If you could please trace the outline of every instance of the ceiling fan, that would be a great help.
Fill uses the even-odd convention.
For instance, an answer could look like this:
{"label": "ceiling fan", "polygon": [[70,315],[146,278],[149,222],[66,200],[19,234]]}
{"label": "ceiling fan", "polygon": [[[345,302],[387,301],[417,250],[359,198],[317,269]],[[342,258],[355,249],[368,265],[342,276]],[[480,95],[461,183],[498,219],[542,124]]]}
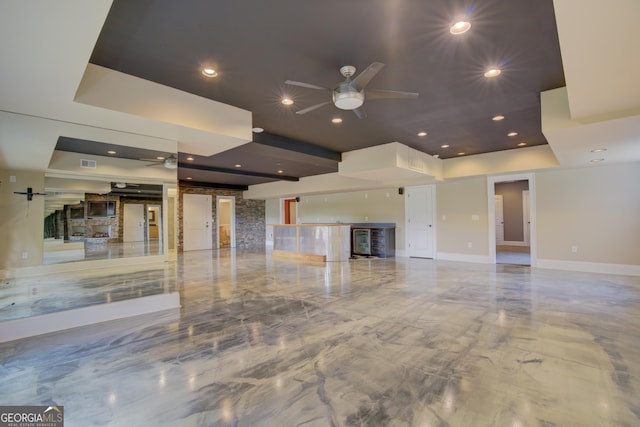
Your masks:
{"label": "ceiling fan", "polygon": [[171,155],[165,158],[147,159],[141,159],[139,160],[152,162],[154,163],[145,166],[156,166],[161,165],[168,169],[176,169],[178,166],[178,160],[175,155],[171,154]]}
{"label": "ceiling fan", "polygon": [[295,86],[332,92],[332,100],[320,103],[306,108],[296,112],[296,114],[305,114],[319,108],[332,102],[337,108],[345,110],[350,110],[354,112],[358,118],[363,118],[367,116],[362,106],[365,99],[388,99],[392,98],[401,99],[413,99],[418,97],[419,93],[372,89],[366,91],[365,97],[365,88],[373,78],[385,65],[379,62],[374,62],[358,75],[352,79],[356,70],[355,66],[347,65],[340,68],[340,72],[346,79],[342,82],[337,84],[335,88],[331,89],[316,85],[307,83],[289,80],[285,81],[285,84]]}
{"label": "ceiling fan", "polygon": [[141,185],[137,184],[122,182],[111,182],[112,190],[117,189],[123,189],[133,187],[138,187]]}

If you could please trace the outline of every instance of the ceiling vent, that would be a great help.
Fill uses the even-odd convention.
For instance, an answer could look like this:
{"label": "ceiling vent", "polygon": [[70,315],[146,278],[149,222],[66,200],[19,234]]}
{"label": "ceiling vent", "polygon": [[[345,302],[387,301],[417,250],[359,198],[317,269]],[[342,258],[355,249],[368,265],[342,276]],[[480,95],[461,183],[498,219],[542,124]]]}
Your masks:
{"label": "ceiling vent", "polygon": [[94,169],[97,167],[97,163],[95,160],[81,159],[80,162],[80,167],[83,168],[90,168]]}

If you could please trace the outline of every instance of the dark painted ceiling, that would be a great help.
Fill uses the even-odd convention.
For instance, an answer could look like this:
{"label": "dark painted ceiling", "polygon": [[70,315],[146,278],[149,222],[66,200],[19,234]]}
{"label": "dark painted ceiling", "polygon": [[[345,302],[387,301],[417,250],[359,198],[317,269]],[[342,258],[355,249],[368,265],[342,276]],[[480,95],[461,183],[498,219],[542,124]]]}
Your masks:
{"label": "dark painted ceiling", "polygon": [[[115,0],[91,57],[92,63],[251,111],[254,126],[264,128],[270,136],[238,148],[208,158],[196,157],[188,162],[189,153],[179,153],[179,179],[246,185],[278,179],[280,175],[292,178],[337,171],[337,159],[324,155],[332,151],[338,153],[396,141],[441,158],[511,149],[524,140],[528,146],[546,144],[540,124],[540,92],[565,85],[552,0],[493,0],[473,1],[439,0],[401,0],[249,1],[153,0],[137,1]],[[338,72],[343,64],[357,67],[356,75],[374,61],[386,64],[366,88],[419,92],[418,99],[365,99],[366,118],[360,120],[353,112],[341,110],[330,104],[300,116],[294,112],[330,99],[330,92],[286,85],[285,80],[295,80],[331,88],[345,79]],[[471,30],[455,37],[448,30],[461,17],[471,22]],[[485,70],[498,66],[503,72],[496,78],[483,77]],[[201,68],[207,66],[218,70],[217,78],[203,77]],[[279,100],[286,95],[295,103],[285,107]],[[326,149],[322,156],[312,150],[314,145]],[[490,119],[495,115],[506,116],[500,123]],[[337,126],[330,120],[340,116],[344,121]],[[506,136],[511,130],[519,133],[514,137]],[[416,136],[426,130],[427,136]]]}

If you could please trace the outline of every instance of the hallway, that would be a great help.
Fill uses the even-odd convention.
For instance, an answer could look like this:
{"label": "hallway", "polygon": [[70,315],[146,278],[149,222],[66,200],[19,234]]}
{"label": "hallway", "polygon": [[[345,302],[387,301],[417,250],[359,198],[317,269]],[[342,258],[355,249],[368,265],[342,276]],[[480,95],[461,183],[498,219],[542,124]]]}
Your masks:
{"label": "hallway", "polygon": [[[640,416],[640,278],[544,270],[512,265],[487,265],[403,258],[363,259],[318,266],[273,259],[263,252],[221,250],[184,253],[168,271],[177,278],[182,308],[0,344],[0,402],[5,405],[63,404],[67,426],[296,426],[535,426],[639,425]],[[94,278],[97,289],[116,271]],[[136,280],[149,280],[143,275],[131,275],[131,287]]]}

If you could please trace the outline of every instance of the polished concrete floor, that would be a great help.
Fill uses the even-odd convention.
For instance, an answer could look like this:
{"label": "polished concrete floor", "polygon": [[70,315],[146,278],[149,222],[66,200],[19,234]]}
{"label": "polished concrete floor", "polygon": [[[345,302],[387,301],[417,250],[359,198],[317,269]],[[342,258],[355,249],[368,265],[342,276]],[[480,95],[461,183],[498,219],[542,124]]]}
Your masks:
{"label": "polished concrete floor", "polygon": [[640,426],[640,278],[555,271],[508,265],[485,265],[402,258],[362,259],[322,266],[275,260],[263,252],[226,252],[193,252],[179,256],[175,266],[183,308],[0,344],[0,405],[55,404],[64,405],[66,426],[510,426]]}

